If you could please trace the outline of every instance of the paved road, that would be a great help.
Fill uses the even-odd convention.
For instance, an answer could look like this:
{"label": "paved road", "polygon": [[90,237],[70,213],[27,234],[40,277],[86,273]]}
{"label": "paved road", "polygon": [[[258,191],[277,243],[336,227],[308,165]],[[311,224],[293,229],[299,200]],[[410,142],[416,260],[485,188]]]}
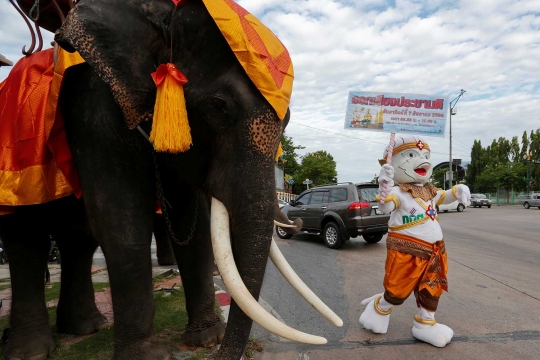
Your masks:
{"label": "paved road", "polygon": [[339,251],[328,249],[319,236],[299,235],[290,240],[281,240],[275,237],[284,255],[302,278],[346,322],[343,328],[333,327],[300,298],[281,276],[273,265],[269,262],[261,296],[278,317],[297,329],[327,337],[329,344],[321,346],[305,345],[283,340],[254,325],[252,337],[263,340],[265,351],[257,355],[257,359],[301,360],[354,359],[397,359],[401,358],[420,359],[540,359],[540,209],[526,210],[519,206],[494,206],[490,208],[467,208],[463,213],[451,212],[440,214],[449,256],[449,282],[450,292],[443,295],[437,314],[437,320],[453,328],[455,335],[452,343],[443,349],[415,341],[410,330],[416,309],[413,296],[393,312],[388,334],[377,335],[363,329],[357,321],[361,311],[360,300],[382,291],[382,279],[384,271],[385,239],[378,244],[370,245],[360,239],[352,239]]}

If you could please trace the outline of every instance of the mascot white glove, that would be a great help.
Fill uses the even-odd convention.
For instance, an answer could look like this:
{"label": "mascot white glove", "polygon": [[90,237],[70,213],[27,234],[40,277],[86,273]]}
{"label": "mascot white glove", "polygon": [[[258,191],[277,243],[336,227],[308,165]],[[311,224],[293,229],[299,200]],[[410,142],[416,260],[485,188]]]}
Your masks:
{"label": "mascot white glove", "polygon": [[471,196],[470,190],[467,185],[462,184],[458,184],[457,186],[456,184],[456,197],[459,202],[465,205],[467,205],[470,200]]}
{"label": "mascot white glove", "polygon": [[379,193],[383,189],[383,185],[385,181],[387,184],[387,193],[394,185],[394,168],[389,164],[384,164],[381,168],[378,180],[379,184]]}

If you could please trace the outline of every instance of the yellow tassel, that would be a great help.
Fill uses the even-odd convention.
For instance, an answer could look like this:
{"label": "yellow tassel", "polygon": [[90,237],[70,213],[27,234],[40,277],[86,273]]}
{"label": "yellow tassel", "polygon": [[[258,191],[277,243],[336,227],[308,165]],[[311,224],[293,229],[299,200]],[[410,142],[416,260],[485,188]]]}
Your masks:
{"label": "yellow tassel", "polygon": [[150,136],[150,140],[153,144],[156,151],[161,152],[177,153],[189,150],[192,140],[185,102],[183,87],[170,73],[166,73],[162,81],[158,86],[156,100],[153,117],[153,123]]}
{"label": "yellow tassel", "polygon": [[280,142],[278,147],[275,159],[276,162],[278,162],[279,158],[283,155],[283,151],[281,142]]}

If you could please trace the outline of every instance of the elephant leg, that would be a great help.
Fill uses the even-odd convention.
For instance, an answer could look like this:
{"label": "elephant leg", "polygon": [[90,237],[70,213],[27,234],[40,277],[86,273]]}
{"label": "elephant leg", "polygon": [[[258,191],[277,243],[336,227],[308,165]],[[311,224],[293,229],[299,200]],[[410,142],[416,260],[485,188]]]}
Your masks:
{"label": "elephant leg", "polygon": [[162,266],[175,265],[176,263],[175,255],[173,251],[169,237],[168,232],[163,215],[155,213],[154,216],[154,236],[156,240],[157,254],[158,264]]}
{"label": "elephant leg", "polygon": [[60,298],[58,303],[56,324],[58,332],[81,335],[89,334],[108,327],[108,323],[105,317],[101,314],[96,305],[91,273],[92,259],[98,243],[82,229],[70,229],[60,234],[54,234],[62,257],[61,268],[61,285]]}
{"label": "elephant leg", "polygon": [[186,203],[190,205],[181,207],[181,213],[180,231],[177,235],[178,240],[182,242],[189,239],[188,244],[182,246],[172,242],[181,276],[186,298],[186,307],[188,314],[188,324],[182,340],[189,345],[211,347],[222,342],[225,331],[225,325],[215,311],[215,292],[213,279],[214,261],[210,235],[209,212],[209,199],[202,191],[198,190],[193,191],[186,186],[182,186],[185,190],[174,195],[183,199],[181,203]]}
{"label": "elephant leg", "polygon": [[[115,344],[114,360],[139,360],[167,359],[169,354],[165,346],[160,346],[153,336],[153,326],[154,306],[150,247],[153,228],[152,203],[153,198],[133,193],[124,185],[128,182],[118,181],[118,188],[110,192],[114,185],[93,181],[98,188],[110,190],[90,196],[85,192],[85,201],[92,230],[104,253],[107,265],[113,303]],[[116,194],[128,197],[130,201],[119,202]]]}
{"label": "elephant leg", "polygon": [[10,337],[5,349],[5,359],[36,360],[46,359],[51,354],[55,347],[50,326],[48,314],[45,302],[44,283],[44,277],[50,243],[48,234],[43,231],[43,227],[35,217],[29,217],[17,213],[0,217],[0,235],[8,255],[12,289],[12,301],[10,319]]}
{"label": "elephant leg", "polygon": [[[96,234],[104,253],[107,264],[112,293],[114,317],[115,347],[115,359],[121,360],[142,359],[147,360],[168,358],[168,351],[163,347],[159,346],[153,337],[153,324],[154,308],[153,289],[151,271],[151,257],[150,246],[153,223],[152,214],[138,211],[137,206],[120,208],[116,206],[115,210],[120,216],[111,211],[103,209],[94,214]],[[113,227],[108,223],[111,219],[115,219]],[[129,224],[137,224],[136,229]]]}
{"label": "elephant leg", "polygon": [[92,234],[102,248],[106,260],[111,288],[114,317],[114,360],[153,360],[170,359],[170,355],[165,346],[161,345],[153,335],[154,297],[153,293],[150,249],[155,201],[155,171],[150,144],[136,131],[128,131],[121,111],[111,95],[110,89],[88,66],[78,66],[64,81],[60,102],[65,118],[67,136],[80,179],[88,221]]}
{"label": "elephant leg", "polygon": [[[85,192],[85,202],[91,227],[104,253],[107,265],[113,302],[115,345],[114,360],[139,360],[167,359],[169,354],[165,346],[160,346],[153,336],[153,326],[154,306],[150,249],[153,226],[153,199],[152,192],[145,194],[135,187],[129,188],[128,183],[139,185],[137,181],[124,179],[119,181],[102,181],[94,179],[95,189]],[[88,188],[83,187],[83,192]]]}

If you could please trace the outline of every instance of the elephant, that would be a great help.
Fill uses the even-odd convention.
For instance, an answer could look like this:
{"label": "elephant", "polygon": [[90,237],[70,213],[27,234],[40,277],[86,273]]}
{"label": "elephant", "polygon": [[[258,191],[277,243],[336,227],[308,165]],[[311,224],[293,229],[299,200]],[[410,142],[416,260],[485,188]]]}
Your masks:
{"label": "elephant", "polygon": [[[66,51],[79,53],[86,62],[67,70],[60,96],[59,103],[65,122],[67,137],[81,184],[88,225],[103,251],[107,262],[112,293],[115,329],[114,359],[170,359],[169,351],[153,336],[152,321],[154,311],[151,278],[150,245],[156,197],[161,203],[186,294],[186,305],[189,318],[185,336],[188,343],[222,342],[217,359],[239,359],[246,347],[253,320],[278,335],[302,342],[321,344],[325,339],[295,330],[281,323],[262,309],[257,303],[269,255],[293,285],[328,319],[340,326],[342,321],[295,278],[272,239],[274,217],[278,217],[274,178],[274,160],[280,139],[290,117],[288,102],[278,110],[243,67],[208,10],[208,1],[130,0],[119,2],[100,0],[85,0],[76,4],[55,36],[55,41]],[[152,129],[156,87],[150,75],[159,65],[171,62],[189,79],[183,87],[192,141],[189,150],[178,153],[156,152],[147,138]],[[214,285],[206,280],[211,273],[214,257],[233,300],[226,329],[214,311]],[[292,89],[292,71],[281,68],[288,55],[266,61],[277,78],[287,77]],[[219,1],[245,18],[245,11],[230,0]],[[286,224],[295,232],[299,224]],[[256,37],[253,27],[246,32]],[[266,28],[258,28],[268,38]]]}
{"label": "elephant", "polygon": [[165,219],[164,219],[163,215],[156,213],[154,216],[154,236],[156,243],[156,255],[158,264],[162,266],[166,266],[175,265],[176,261],[174,253],[171,244]]}
{"label": "elephant", "polygon": [[5,351],[6,359],[44,359],[55,347],[48,319],[44,290],[44,279],[50,247],[50,236],[52,234],[62,254],[61,270],[61,288],[57,311],[56,325],[59,332],[73,334],[87,334],[108,327],[107,321],[95,305],[91,273],[92,260],[97,243],[86,228],[82,202],[73,195],[39,205],[19,206],[14,213],[0,216],[0,237],[3,241],[9,260],[12,289],[12,300],[10,318],[10,338]]}
{"label": "elephant", "polygon": [[[9,256],[12,291],[12,303],[10,317],[10,337],[5,350],[5,359],[45,359],[55,348],[45,303],[44,288],[44,278],[50,246],[50,234],[54,237],[62,254],[61,270],[61,290],[56,315],[57,332],[80,335],[88,334],[106,328],[110,325],[95,305],[91,273],[93,255],[98,245],[87,226],[83,202],[72,195],[38,205],[17,206],[12,214],[0,216],[0,237]],[[222,340],[225,326],[219,320],[211,327],[200,325],[207,323],[207,316],[215,317],[212,269],[208,264],[203,267],[193,262],[203,262],[204,258],[197,253],[211,254],[211,250],[199,246],[203,242],[196,241],[175,252],[172,260],[179,263],[179,268],[182,272],[189,316],[189,323],[183,339],[187,344],[201,346],[213,346]],[[157,252],[170,261],[171,244],[168,238],[166,226],[161,216],[155,214],[154,230],[157,243]],[[199,225],[193,233],[191,228],[186,230],[186,236],[193,235],[196,240],[201,237],[209,240],[208,226],[205,222],[209,215],[197,217]],[[204,204],[188,204],[191,191],[183,198],[191,209],[199,205],[199,211],[204,214]],[[204,287],[208,291],[198,291],[197,287]],[[213,257],[206,260],[213,265]]]}

